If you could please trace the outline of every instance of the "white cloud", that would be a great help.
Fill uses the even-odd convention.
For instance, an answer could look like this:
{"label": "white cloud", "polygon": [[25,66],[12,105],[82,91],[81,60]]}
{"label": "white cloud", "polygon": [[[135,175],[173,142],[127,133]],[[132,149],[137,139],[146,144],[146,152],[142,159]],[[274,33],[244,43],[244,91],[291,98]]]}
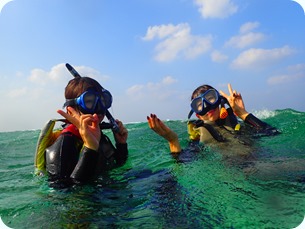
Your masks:
{"label": "white cloud", "polygon": [[[73,77],[66,68],[64,64],[58,64],[48,71],[38,68],[33,69],[29,75],[23,72],[16,72],[15,76],[11,77],[8,84],[0,90],[0,94],[6,102],[7,108],[7,112],[0,114],[0,131],[31,129],[41,128],[47,120],[54,118],[60,118],[62,117],[55,112],[59,109],[62,109],[65,100],[64,97],[64,93],[65,87],[70,79],[74,78]],[[91,68],[82,66],[76,67],[74,68],[83,76],[88,76],[94,78],[99,78],[106,79],[99,72]],[[23,114],[20,116],[20,111]]]}
{"label": "white cloud", "polygon": [[285,84],[287,83],[296,81],[300,79],[305,78],[305,64],[295,64],[297,65],[292,65],[287,67],[287,73],[270,77],[267,81],[268,84],[272,85],[281,84]]}
{"label": "white cloud", "polygon": [[156,53],[155,58],[157,61],[164,62],[171,61],[179,57],[188,59],[192,59],[197,57],[211,49],[212,43],[212,36],[195,36],[191,34],[191,30],[190,26],[186,23],[182,23],[175,26],[171,24],[149,27],[146,34],[142,39],[146,41],[156,39],[162,40],[157,45],[155,49]]}
{"label": "white cloud", "polygon": [[265,39],[265,35],[261,33],[257,33],[251,32],[249,33],[232,37],[229,41],[226,42],[225,46],[231,46],[233,47],[242,49],[243,48],[248,47]]}
{"label": "white cloud", "polygon": [[8,92],[8,97],[13,99],[16,98],[21,97],[27,94],[28,90],[27,87],[21,87],[23,88],[16,89],[12,89],[12,90]]}
{"label": "white cloud", "polygon": [[301,72],[305,74],[305,64],[295,64],[297,65],[292,65],[287,67],[287,70],[290,71],[297,72]]}
{"label": "white cloud", "polygon": [[90,67],[82,66],[76,66],[75,69],[79,72],[81,76],[89,76],[87,77],[93,78],[100,82],[100,81],[104,81],[104,82],[108,80],[110,77],[108,75],[104,75],[102,74],[98,71]]}
{"label": "white cloud", "polygon": [[[177,119],[186,118],[187,114],[189,111],[190,107],[189,103],[190,91],[186,91],[182,89],[178,89],[179,87],[178,80],[171,76],[165,76],[157,82],[149,82],[141,84],[134,85],[128,88],[125,95],[115,96],[115,100],[111,111],[114,117],[118,118],[122,118],[124,122],[124,117],[128,119],[128,122],[139,121],[147,121],[145,117],[151,113],[157,114],[160,119]],[[125,114],[121,117],[118,114]]]}
{"label": "white cloud", "polygon": [[220,63],[226,61],[228,58],[229,57],[225,55],[220,52],[221,51],[214,50],[211,54],[211,58],[213,62],[217,62]]}
{"label": "white cloud", "polygon": [[186,48],[184,52],[187,59],[193,59],[202,54],[207,52],[211,48],[212,44],[212,37],[210,36],[203,37],[201,36],[190,36],[191,42],[191,44]]}
{"label": "white cloud", "polygon": [[148,40],[152,40],[155,38],[163,39],[164,38],[170,36],[172,36],[172,34],[176,34],[178,32],[182,30],[184,30],[185,27],[187,27],[187,24],[179,24],[176,26],[172,24],[167,24],[169,25],[154,26],[150,26],[147,30],[146,36],[141,39],[148,41]]}
{"label": "white cloud", "polygon": [[[37,68],[32,70],[30,75],[28,79],[32,82],[35,83],[42,85],[46,85],[50,83],[64,83],[66,84],[72,77],[72,76],[68,71],[64,63],[61,63],[51,68],[50,72]],[[100,80],[105,80],[109,78],[108,76],[104,76],[102,75],[96,70],[92,68],[84,66],[76,66],[75,68],[82,76],[86,76]]]}
{"label": "white cloud", "polygon": [[129,87],[126,92],[127,92],[127,95],[139,97],[141,97],[143,91],[144,85],[134,85],[130,87]]}
{"label": "white cloud", "polygon": [[293,49],[288,46],[284,46],[280,48],[270,49],[250,49],[243,52],[232,62],[232,67],[238,69],[249,69],[247,68],[255,69],[259,69],[274,63],[282,59],[295,53]]}
{"label": "white cloud", "polygon": [[169,85],[173,84],[177,82],[177,80],[170,76],[167,76],[162,79],[162,84],[165,85]]}
{"label": "white cloud", "polygon": [[259,27],[260,23],[258,22],[246,22],[248,23],[244,23],[240,28],[240,33],[243,34],[251,31]]}
{"label": "white cloud", "polygon": [[285,75],[280,75],[272,77],[270,77],[267,81],[267,83],[271,85],[280,84],[287,84],[288,82],[292,82],[297,80],[301,78],[304,78],[304,74],[293,74],[289,75],[287,74],[283,74]]}
{"label": "white cloud", "polygon": [[259,23],[257,22],[247,22],[241,26],[239,32],[241,33],[240,34],[229,39],[230,40],[225,43],[225,46],[229,46],[242,49],[243,48],[248,47],[252,45],[262,41],[265,39],[265,35],[262,33],[256,32],[252,32],[254,29],[259,27]]}
{"label": "white cloud", "polygon": [[205,18],[225,18],[231,15],[232,15],[238,11],[238,6],[234,4],[231,0],[194,0],[195,4],[199,6],[199,11],[202,17]]}
{"label": "white cloud", "polygon": [[42,85],[44,85],[48,84],[52,82],[55,83],[60,81],[61,82],[65,81],[66,83],[68,79],[68,74],[67,69],[66,69],[64,64],[59,64],[53,67],[52,67],[51,71],[48,72],[44,70],[40,69],[37,68],[32,70],[30,75],[28,79],[32,82],[35,83]]}
{"label": "white cloud", "polygon": [[167,76],[163,78],[161,82],[154,83],[150,82],[149,82],[145,85],[132,85],[134,86],[128,88],[126,92],[128,96],[129,96],[137,100],[147,98],[162,99],[166,98],[169,94],[168,86],[173,84],[177,82],[177,80],[170,76]]}

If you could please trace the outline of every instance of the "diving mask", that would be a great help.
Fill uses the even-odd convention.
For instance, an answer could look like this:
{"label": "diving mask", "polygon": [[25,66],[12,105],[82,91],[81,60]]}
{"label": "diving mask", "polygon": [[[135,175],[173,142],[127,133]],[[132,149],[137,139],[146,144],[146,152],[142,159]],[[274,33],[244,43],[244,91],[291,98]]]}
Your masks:
{"label": "diving mask", "polygon": [[93,113],[100,114],[105,114],[106,110],[111,107],[112,101],[112,96],[109,91],[105,90],[107,89],[102,89],[102,93],[91,90],[86,91],[78,97],[74,99],[67,99],[63,107],[68,106],[78,106],[79,110],[84,114],[95,114]]}
{"label": "diving mask", "polygon": [[193,112],[200,115],[204,115],[209,111],[218,107],[221,101],[221,97],[218,91],[214,89],[210,89],[205,92],[192,100],[191,103],[191,108]]}

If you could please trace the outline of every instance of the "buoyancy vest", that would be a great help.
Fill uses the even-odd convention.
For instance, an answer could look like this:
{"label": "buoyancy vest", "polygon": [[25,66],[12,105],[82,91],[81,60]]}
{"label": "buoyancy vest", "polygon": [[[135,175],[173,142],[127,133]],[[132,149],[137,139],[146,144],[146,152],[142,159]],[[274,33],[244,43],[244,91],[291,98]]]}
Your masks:
{"label": "buoyancy vest", "polygon": [[249,136],[240,133],[240,124],[237,125],[236,129],[229,126],[224,125],[220,125],[215,122],[205,122],[201,124],[203,125],[197,126],[193,124],[195,123],[189,122],[188,125],[188,129],[190,140],[195,141],[202,143],[206,146],[211,147],[214,149],[218,149],[227,160],[235,158],[234,160],[239,159],[246,156],[248,157],[253,151],[253,139]]}
{"label": "buoyancy vest", "polygon": [[[63,119],[53,119],[49,120],[41,130],[37,143],[36,148],[35,155],[34,159],[35,175],[42,175],[46,174],[46,159],[45,155],[46,149],[52,145],[61,134],[68,132],[72,133],[76,137],[81,139],[81,137],[78,130],[75,126],[70,124],[66,124],[67,121]],[[100,139],[106,144],[100,144],[101,150],[104,154],[104,155],[108,160],[114,153],[113,149],[112,144],[109,138],[105,134],[105,138]],[[112,126],[104,122],[100,124],[100,129],[110,129]],[[66,125],[64,128],[54,129],[56,122],[61,122]]]}
{"label": "buoyancy vest", "polygon": [[228,114],[224,119],[220,119],[215,122],[206,121],[200,120],[189,120],[188,123],[188,131],[190,140],[200,141],[204,143],[208,142],[212,139],[214,139],[219,142],[226,142],[226,138],[217,130],[220,126],[230,132],[234,132],[237,133],[240,129],[240,125],[238,122],[237,118],[234,114],[230,108],[228,110],[227,108]]}
{"label": "buoyancy vest", "polygon": [[56,122],[61,121],[63,120],[53,119],[48,121],[42,129],[38,138],[35,154],[34,160],[35,174],[37,175],[41,175],[45,174],[46,170],[46,166],[45,153],[46,148],[53,144],[58,137],[61,133],[62,131],[61,129],[55,130],[54,129]]}

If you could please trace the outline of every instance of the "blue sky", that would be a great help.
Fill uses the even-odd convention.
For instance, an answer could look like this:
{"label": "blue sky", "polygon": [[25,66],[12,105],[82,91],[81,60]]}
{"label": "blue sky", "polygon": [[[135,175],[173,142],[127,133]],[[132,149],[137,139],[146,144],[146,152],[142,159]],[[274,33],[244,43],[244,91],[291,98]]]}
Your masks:
{"label": "blue sky", "polygon": [[154,112],[162,119],[180,119],[185,120],[190,108],[189,104],[192,91],[201,84],[210,84],[218,89],[227,91],[227,83],[231,83],[234,89],[242,93],[246,107],[249,112],[290,108],[300,111],[305,111],[305,24],[305,16],[302,7],[296,2],[289,0],[130,0],[126,1],[104,0],[15,0],[7,3],[0,12],[0,94],[1,98],[0,131],[9,131],[41,128],[48,119],[61,117],[55,112],[64,104],[64,89],[71,77],[64,64],[68,62],[82,75],[97,79],[101,84],[112,93],[114,99],[111,114],[125,123],[146,121],[146,116]]}

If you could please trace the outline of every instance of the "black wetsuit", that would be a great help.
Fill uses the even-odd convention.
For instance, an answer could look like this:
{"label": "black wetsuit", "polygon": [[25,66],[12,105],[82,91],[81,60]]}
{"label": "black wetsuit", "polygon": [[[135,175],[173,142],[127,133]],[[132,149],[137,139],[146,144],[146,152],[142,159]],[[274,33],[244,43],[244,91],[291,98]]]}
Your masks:
{"label": "black wetsuit", "polygon": [[61,185],[61,184],[65,186],[70,184],[87,182],[91,181],[99,175],[104,172],[116,167],[121,166],[127,161],[128,153],[127,144],[121,144],[117,143],[115,148],[108,137],[102,133],[98,151],[93,150],[83,146],[83,142],[81,138],[73,133],[68,131],[66,131],[61,134],[51,146],[46,149],[46,169],[48,173],[50,182],[53,184]]}
{"label": "black wetsuit", "polygon": [[270,136],[275,135],[280,133],[276,128],[262,121],[256,117],[252,114],[251,113],[246,117],[245,122],[245,123],[250,125],[257,135],[264,136]]}
{"label": "black wetsuit", "polygon": [[[275,135],[280,133],[277,129],[266,123],[262,121],[250,113],[244,121],[244,125],[237,131],[234,130],[234,126],[238,123],[235,114],[231,117],[229,116],[225,119],[220,119],[215,122],[211,123],[199,121],[196,125],[201,129],[201,133],[200,140],[190,141],[188,147],[182,150],[182,152],[178,154],[172,154],[179,162],[185,162],[192,161],[194,157],[196,157],[198,152],[202,150],[202,148],[208,145],[212,147],[216,147],[222,152],[223,158],[227,161],[234,161],[235,164],[241,163],[245,163],[247,161],[251,161],[254,157],[253,153],[254,147],[253,149],[254,138],[264,136],[268,136]],[[197,144],[201,142],[204,144]]]}

